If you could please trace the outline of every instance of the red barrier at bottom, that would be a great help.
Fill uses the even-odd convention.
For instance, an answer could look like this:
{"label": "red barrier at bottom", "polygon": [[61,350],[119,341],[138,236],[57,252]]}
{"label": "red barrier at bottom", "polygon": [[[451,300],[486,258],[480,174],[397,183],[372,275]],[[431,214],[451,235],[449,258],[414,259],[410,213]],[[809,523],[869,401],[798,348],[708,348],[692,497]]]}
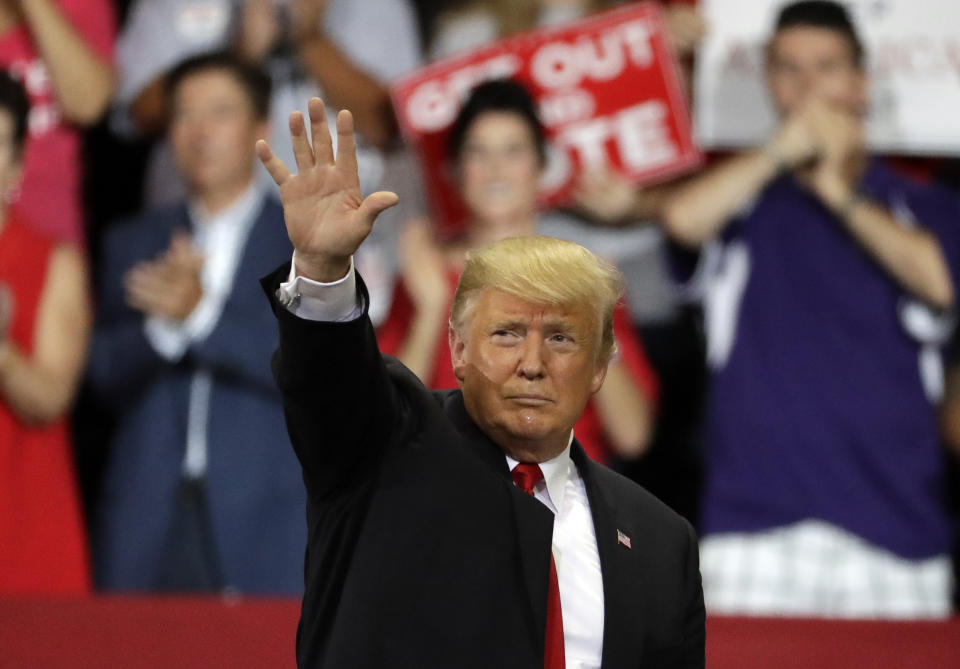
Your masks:
{"label": "red barrier at bottom", "polygon": [[[4,669],[65,669],[272,668],[294,667],[294,641],[300,603],[294,600],[150,597],[96,597],[87,599],[0,599],[0,666]],[[735,618],[710,617],[707,627],[707,666],[711,669],[886,669],[960,669],[960,618],[944,622],[889,622]]]}
{"label": "red barrier at bottom", "polygon": [[14,669],[75,669],[268,668],[295,668],[294,644],[299,611],[299,600],[279,600],[168,597],[95,597],[88,599],[68,599],[0,600],[0,667]]}
{"label": "red barrier at bottom", "polygon": [[960,669],[960,619],[936,622],[848,621],[809,619],[730,618],[710,616],[707,623],[707,666],[712,669]]}

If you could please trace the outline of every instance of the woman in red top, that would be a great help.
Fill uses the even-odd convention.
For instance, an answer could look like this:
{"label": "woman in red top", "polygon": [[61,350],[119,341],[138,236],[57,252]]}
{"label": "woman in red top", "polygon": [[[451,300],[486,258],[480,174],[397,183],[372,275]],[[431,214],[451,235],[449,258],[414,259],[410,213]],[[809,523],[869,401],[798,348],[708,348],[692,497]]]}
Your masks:
{"label": "woman in red top", "polygon": [[88,556],[66,419],[85,360],[91,322],[84,257],[74,246],[58,246],[19,218],[7,205],[19,182],[28,106],[24,91],[8,74],[0,72],[0,200],[0,593],[78,594],[90,591]]}
{"label": "woman in red top", "polygon": [[24,86],[31,105],[20,188],[23,194],[19,208],[30,225],[57,239],[74,243],[83,243],[81,147],[82,130],[96,124],[108,106],[114,89],[113,45],[114,23],[113,3],[108,0],[1,0],[0,5],[0,66]]}
{"label": "woman in red top", "polygon": [[[400,239],[403,258],[403,281],[397,284],[390,314],[377,332],[381,351],[395,355],[430,388],[456,388],[447,340],[447,325],[452,299],[467,251],[509,237],[536,234],[538,185],[544,163],[544,134],[528,93],[517,83],[496,80],[477,87],[466,102],[451,131],[449,156],[456,168],[462,195],[469,217],[462,237],[450,243],[438,246],[427,223],[411,224]],[[621,304],[613,316],[619,356],[611,363],[603,387],[593,398],[574,430],[579,441],[590,456],[604,463],[612,453],[628,459],[642,454],[650,439],[657,391],[656,378],[632,330],[626,308]]]}

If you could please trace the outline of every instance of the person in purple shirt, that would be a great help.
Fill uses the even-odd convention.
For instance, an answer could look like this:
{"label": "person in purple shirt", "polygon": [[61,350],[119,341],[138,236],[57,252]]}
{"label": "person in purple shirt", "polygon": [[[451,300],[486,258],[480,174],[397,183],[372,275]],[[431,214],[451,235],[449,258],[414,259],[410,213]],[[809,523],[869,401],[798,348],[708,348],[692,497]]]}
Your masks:
{"label": "person in purple shirt", "polygon": [[960,265],[960,207],[947,193],[909,183],[867,155],[864,138],[867,80],[861,44],[845,8],[833,2],[805,1],[782,8],[767,53],[767,84],[781,118],[780,126],[765,144],[706,171],[677,191],[664,207],[665,226],[676,246],[699,259],[694,279],[702,281],[711,381],[704,446],[707,469],[702,520],[701,555],[706,605],[712,612],[857,617],[935,617],[949,615],[952,580],[949,558],[950,535],[935,407],[943,383],[938,348],[950,336]]}

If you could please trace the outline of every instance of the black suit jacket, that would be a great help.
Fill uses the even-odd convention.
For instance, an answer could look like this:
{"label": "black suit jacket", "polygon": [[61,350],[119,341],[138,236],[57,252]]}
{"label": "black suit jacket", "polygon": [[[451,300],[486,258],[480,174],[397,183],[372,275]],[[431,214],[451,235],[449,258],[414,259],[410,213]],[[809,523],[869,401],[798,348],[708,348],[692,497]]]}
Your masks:
{"label": "black suit jacket", "polygon": [[[380,356],[368,317],[344,323],[311,322],[296,318],[276,301],[276,289],[289,272],[289,264],[262,280],[280,324],[280,346],[274,358],[274,375],[283,394],[289,435],[303,468],[307,494],[308,542],[305,573],[306,587],[297,639],[299,667],[519,668],[542,668],[553,515],[545,506],[513,485],[502,451],[481,432],[467,414],[460,391],[430,392],[397,361]],[[704,667],[704,612],[696,540],[690,525],[633,482],[589,460],[575,442],[571,454],[584,480],[595,525],[604,589],[603,668]],[[618,542],[618,530],[631,538],[631,549]],[[362,280],[358,282],[362,300],[368,302]]]}

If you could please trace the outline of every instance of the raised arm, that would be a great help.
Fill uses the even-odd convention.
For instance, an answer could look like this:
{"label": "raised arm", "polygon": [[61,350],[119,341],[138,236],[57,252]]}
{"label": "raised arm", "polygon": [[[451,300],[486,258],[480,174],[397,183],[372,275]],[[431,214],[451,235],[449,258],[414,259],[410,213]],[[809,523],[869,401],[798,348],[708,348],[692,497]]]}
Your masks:
{"label": "raised arm", "polygon": [[[327,0],[291,0],[287,5],[288,33],[284,35],[284,28],[279,22],[276,0],[245,0],[241,19],[238,47],[241,55],[250,62],[260,62],[279,41],[286,39],[310,76],[318,83],[325,97],[334,104],[355,110],[357,131],[368,143],[387,149],[396,135],[397,129],[387,86],[374,75],[357,64],[327,33],[324,27],[324,17],[328,10]],[[374,16],[369,16],[368,23],[382,20]]]}
{"label": "raised arm", "polygon": [[[303,297],[286,305],[276,296],[281,283],[288,278],[285,266],[264,280],[279,323],[279,347],[273,362],[276,381],[282,394],[290,439],[304,469],[308,492],[316,498],[357,490],[374,469],[373,464],[396,434],[402,404],[380,357],[371,323],[366,316],[335,322],[297,317],[292,311],[316,312],[306,306],[311,299],[323,306],[325,298],[354,280],[350,258],[371,231],[375,216],[398,201],[395,193],[379,192],[363,198],[359,188],[351,114],[343,111],[338,117],[338,156],[334,159],[322,102],[313,98],[309,104],[313,142],[309,142],[301,113],[291,113],[290,126],[298,173],[293,175],[264,142],[258,142],[257,153],[280,187],[287,231],[294,248],[295,272]],[[360,302],[365,299],[360,279]]]}
{"label": "raised arm", "polygon": [[861,119],[827,104],[812,104],[809,114],[811,125],[822,149],[815,168],[802,178],[813,194],[834,214],[840,223],[859,244],[886,272],[906,290],[932,306],[943,309],[952,307],[955,302],[953,283],[944,253],[936,236],[923,226],[923,220],[919,220],[920,226],[904,226],[883,203],[872,200],[857,189],[858,171],[850,169],[852,164],[865,161],[865,133]]}
{"label": "raised arm", "polygon": [[[53,0],[16,0],[20,10],[50,74],[54,91],[67,120],[82,126],[91,125],[99,119],[109,102],[114,90],[114,69],[110,60],[99,54],[77,29]],[[88,9],[97,21],[106,9],[99,10],[94,6]]]}
{"label": "raised arm", "polygon": [[817,142],[804,109],[785,122],[779,131],[761,148],[735,157],[703,172],[675,190],[667,199],[663,206],[663,222],[669,236],[683,246],[698,248],[716,237],[729,222],[761,192],[763,188],[783,170],[791,169],[813,158],[817,151]]}

